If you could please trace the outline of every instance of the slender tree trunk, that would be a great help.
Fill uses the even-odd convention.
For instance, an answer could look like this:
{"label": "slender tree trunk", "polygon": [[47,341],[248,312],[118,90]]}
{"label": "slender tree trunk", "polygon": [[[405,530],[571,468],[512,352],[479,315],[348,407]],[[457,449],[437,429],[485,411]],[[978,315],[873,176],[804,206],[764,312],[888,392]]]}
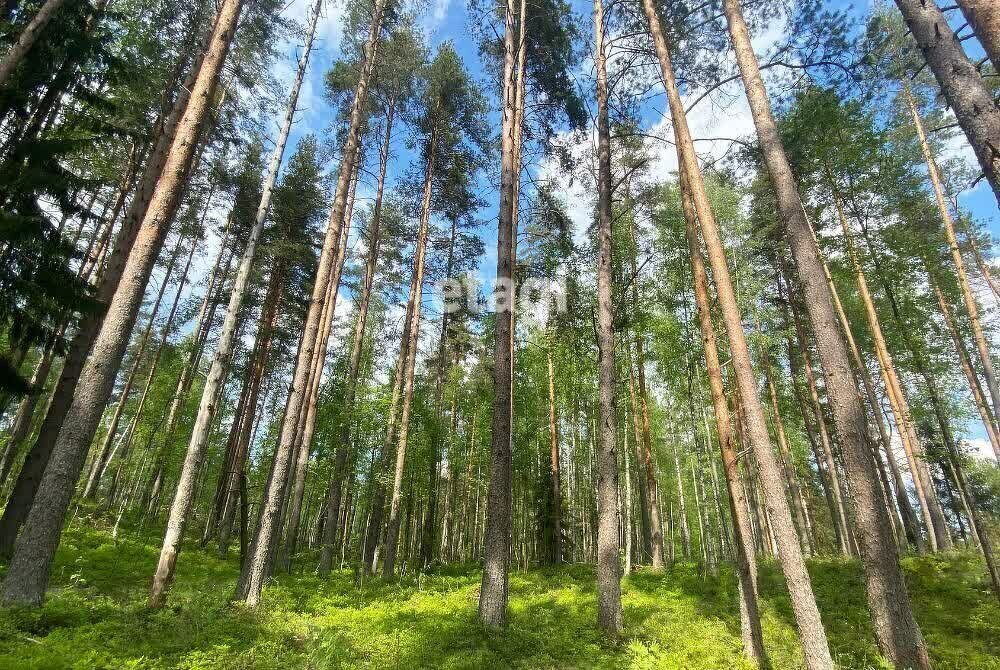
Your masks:
{"label": "slender tree trunk", "polygon": [[7,86],[10,78],[16,68],[22,63],[53,17],[61,8],[65,4],[65,0],[46,0],[42,6],[28,24],[24,27],[17,40],[4,57],[0,61],[0,88]]}
{"label": "slender tree trunk", "polygon": [[[896,0],[896,4],[936,79],[946,100],[968,139],[997,198],[1000,203],[1000,112],[986,83],[968,56],[936,3],[925,0]],[[996,45],[995,30],[992,46]],[[995,18],[990,23],[997,24]]]}
{"label": "slender tree trunk", "polygon": [[[442,459],[441,449],[438,444],[438,435],[436,431],[430,438],[431,457],[429,461],[428,480],[428,504],[423,526],[421,539],[420,560],[421,567],[427,567],[432,563],[438,542],[436,534],[437,520],[436,512],[438,496],[438,482]],[[448,373],[447,356],[447,347],[449,339],[450,314],[447,308],[442,312],[441,329],[437,350],[437,365],[435,385],[435,416],[438,424],[443,423],[443,401],[442,397],[445,379]],[[455,246],[457,238],[457,218],[451,218],[451,231],[445,266],[444,280],[449,281],[453,279]]]}
{"label": "slender tree trunk", "polygon": [[[292,451],[299,426],[299,416],[308,392],[308,382],[315,349],[321,344],[319,329],[325,295],[333,274],[344,223],[348,192],[358,151],[362,121],[367,104],[369,83],[374,64],[386,0],[375,0],[371,24],[365,47],[360,78],[356,89],[351,111],[348,135],[344,145],[334,200],[323,245],[311,300],[304,327],[294,372],[287,410],[282,425],[275,460],[275,476],[267,492],[266,501],[261,511],[257,536],[251,546],[247,564],[247,575],[237,595],[246,599],[249,606],[254,607],[258,604],[266,570],[267,558],[273,537],[279,530],[283,485],[291,461]],[[325,359],[325,348],[321,346],[321,354]]]}
{"label": "slender tree trunk", "polygon": [[[341,427],[337,456],[337,462],[345,460],[351,441],[351,417],[355,404],[358,380],[366,330],[367,319],[381,243],[381,220],[384,188],[390,154],[391,141],[396,102],[394,97],[389,103],[385,123],[385,130],[380,153],[380,169],[371,223],[368,232],[367,240],[368,250],[366,259],[363,283],[355,326],[348,372],[345,384],[344,414],[346,418]],[[327,491],[325,513],[328,519],[336,516],[339,512],[341,501],[342,472],[335,466]],[[321,576],[326,576],[332,567],[333,545],[335,538],[335,529],[324,526],[319,572]]]}
{"label": "slender tree trunk", "polygon": [[[636,466],[644,476],[643,494],[641,501],[645,507],[644,516],[647,520],[650,538],[648,542],[651,555],[651,561],[653,569],[663,569],[663,538],[660,530],[661,522],[659,515],[659,493],[655,477],[651,441],[650,418],[647,387],[645,373],[644,338],[638,329],[634,329],[637,394],[640,412],[634,419],[641,422],[641,459]],[[629,217],[629,232],[632,249],[630,256],[632,279],[631,283],[633,308],[635,314],[640,314],[640,303],[638,291],[639,271],[637,260],[638,248],[634,218]]]}
{"label": "slender tree trunk", "polygon": [[428,139],[420,222],[414,253],[413,277],[409,299],[408,311],[410,320],[407,329],[407,354],[404,365],[401,401],[400,422],[397,441],[393,487],[391,496],[383,565],[383,575],[390,578],[394,573],[400,526],[400,508],[405,460],[408,443],[410,414],[412,407],[415,365],[419,335],[420,317],[427,241],[429,233],[433,180],[438,140],[436,127]]}
{"label": "slender tree trunk", "polygon": [[885,341],[881,325],[867,281],[854,247],[851,233],[836,193],[834,199],[849,255],[855,271],[856,280],[876,350],[887,392],[911,471],[915,490],[927,532],[932,551],[937,551],[941,539],[940,533],[935,531],[934,514],[931,499],[933,492],[924,460],[923,450],[913,425],[912,416],[907,399],[891,356]]}
{"label": "slender tree trunk", "polygon": [[813,553],[802,494],[798,481],[797,471],[790,450],[779,406],[777,392],[773,379],[769,355],[763,362],[765,377],[769,393],[775,432],[788,488],[792,503],[795,521],[803,551],[807,556]]}
{"label": "slender tree trunk", "polygon": [[281,130],[268,169],[254,223],[240,262],[214,357],[207,377],[190,441],[172,506],[168,518],[167,527],[149,598],[149,606],[155,609],[163,606],[172,581],[184,531],[194,498],[194,489],[216,411],[219,391],[225,382],[231,357],[242,304],[249,286],[251,271],[257,245],[269,210],[271,198],[294,116],[295,108],[307,65],[319,12],[319,2],[314,8],[310,28],[299,64],[297,75],[292,87]]}
{"label": "slender tree trunk", "polygon": [[603,0],[594,0],[595,59],[597,70],[598,201],[597,318],[600,426],[597,437],[598,550],[597,563],[598,625],[607,636],[616,637],[623,631],[621,597],[618,526],[618,468],[616,450],[615,389],[616,381],[612,278],[613,271],[612,218],[612,181],[609,112],[609,94],[606,62]]}
{"label": "slender tree trunk", "polygon": [[[765,162],[777,197],[779,212],[805,294],[812,330],[816,335],[835,426],[840,439],[849,489],[853,497],[854,523],[866,579],[868,602],[880,651],[897,667],[930,668],[930,662],[925,644],[912,612],[887,512],[881,504],[875,465],[868,437],[864,412],[854,382],[850,360],[837,320],[817,249],[814,243],[778,131],[738,0],[724,0],[723,6]],[[778,517],[779,526],[786,522],[783,515]]]}
{"label": "slender tree trunk", "polygon": [[211,41],[190,94],[191,101],[178,125],[174,140],[136,238],[135,245],[125,264],[121,283],[114,295],[89,359],[82,372],[76,392],[39,487],[37,499],[18,539],[0,597],[6,603],[39,604],[43,598],[66,512],[104,404],[112,389],[115,375],[127,345],[151,270],[175,212],[198,144],[198,136],[207,117],[222,68],[230,47],[242,5],[241,0],[225,0],[219,7]]}
{"label": "slender tree trunk", "polygon": [[[907,494],[892,448],[891,443],[882,412],[882,408],[878,400],[873,379],[863,359],[831,274],[825,260],[819,252],[823,270],[832,298],[842,332],[847,342],[855,367],[861,378],[874,423],[878,429],[880,441],[892,474],[896,492],[896,499],[900,512],[905,534],[922,553],[924,545],[918,521]],[[818,252],[820,247],[810,223],[810,231]],[[891,497],[892,491],[886,481],[885,488],[887,496]],[[887,505],[892,503],[887,499]]]}
{"label": "slender tree trunk", "polygon": [[[728,489],[734,537],[734,550],[740,597],[741,626],[744,654],[752,661],[762,666],[766,664],[758,600],[756,555],[743,487],[739,474],[739,457],[731,426],[729,409],[724,388],[714,325],[712,321],[708,279],[697,230],[698,220],[690,195],[690,182],[682,164],[682,202],[692,269],[695,298],[713,406],[716,418],[718,440]],[[659,53],[661,32],[658,18],[650,0],[645,0],[644,5]]]}
{"label": "slender tree trunk", "polygon": [[[548,378],[549,424],[550,450],[549,458],[550,494],[550,524],[552,535],[548,559],[554,564],[560,564],[563,558],[562,537],[562,488],[560,474],[560,457],[558,419],[555,389],[555,370],[553,358],[553,337],[550,329],[546,350],[546,358]],[[627,508],[631,511],[631,486],[627,481]],[[628,471],[627,448],[626,446],[626,477]]]}
{"label": "slender tree trunk", "polygon": [[145,359],[146,350],[158,312],[184,240],[184,236],[179,236],[174,249],[167,264],[162,282],[155,298],[148,321],[137,344],[133,362],[125,381],[100,448],[92,464],[89,476],[83,491],[83,497],[89,499],[94,498],[101,480],[105,474],[118,431],[118,427],[138,372]]}
{"label": "slender tree trunk", "polygon": [[831,437],[826,425],[826,419],[819,393],[806,333],[791,295],[789,295],[789,303],[803,365],[814,422],[819,434],[823,463],[829,482],[829,489],[832,500],[831,516],[838,530],[837,535],[840,552],[846,556],[851,556],[851,540],[847,510],[844,501],[844,491],[833,451]]}
{"label": "slender tree trunk", "polygon": [[929,279],[947,328],[959,357],[960,363],[985,429],[989,437],[996,459],[1000,462],[1000,444],[993,416],[984,396],[974,369],[971,364],[969,354],[957,328],[949,306],[928,267],[927,269]]}
{"label": "slender tree trunk", "polygon": [[514,217],[516,209],[514,184],[518,176],[515,149],[515,19],[514,0],[505,0],[505,14],[500,192],[497,250],[497,282],[503,292],[497,296],[494,363],[494,396],[492,410],[492,442],[483,544],[484,562],[478,609],[479,618],[487,628],[496,629],[506,625],[509,591],[512,509],[512,429],[513,301],[513,260]]}
{"label": "slender tree trunk", "polygon": [[[892,314],[900,328],[905,343],[918,372],[930,383],[931,381],[926,375],[926,363],[922,353],[911,337],[901,313],[894,291],[883,275],[875,246],[867,228],[862,229],[873,263],[876,276],[880,282],[891,309]],[[951,536],[929,467],[930,463],[925,454],[921,464],[925,488],[933,523],[933,529],[938,547],[943,550],[949,550],[953,547]]]}
{"label": "slender tree trunk", "polygon": [[[978,306],[970,285],[949,209],[936,163],[924,131],[922,121],[914,101],[908,89],[904,90],[925,160],[944,229],[947,243],[955,266],[957,280],[969,320],[993,406],[994,414],[1000,410],[1000,392],[989,348],[980,320]],[[997,136],[993,144],[994,159],[996,168],[994,190],[1000,189],[1000,156],[995,152],[1000,151],[1000,112],[993,108],[996,117]],[[998,190],[998,200],[1000,200],[1000,190]]]}

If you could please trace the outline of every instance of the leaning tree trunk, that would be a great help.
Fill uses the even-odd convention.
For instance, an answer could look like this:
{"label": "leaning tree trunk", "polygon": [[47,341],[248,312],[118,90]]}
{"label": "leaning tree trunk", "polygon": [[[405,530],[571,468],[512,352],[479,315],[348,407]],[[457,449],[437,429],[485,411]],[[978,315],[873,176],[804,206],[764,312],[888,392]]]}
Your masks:
{"label": "leaning tree trunk", "polygon": [[348,192],[358,151],[362,121],[366,111],[370,78],[374,65],[386,0],[375,0],[369,34],[365,44],[361,72],[352,104],[348,133],[343,149],[335,194],[297,357],[285,415],[281,428],[274,466],[274,475],[261,511],[257,536],[252,543],[247,560],[247,576],[237,595],[245,599],[249,606],[254,607],[258,604],[266,573],[269,552],[273,537],[279,530],[284,485],[298,431],[300,413],[306,400],[314,352],[319,344],[321,312],[333,273],[344,223]]}
{"label": "leaning tree trunk", "polygon": [[[981,324],[977,302],[970,285],[952,219],[945,196],[939,172],[924,130],[920,114],[908,89],[904,90],[924,157],[950,252],[955,265],[957,281],[971,326],[974,339],[992,402],[994,413],[1000,411],[1000,391],[988,343]],[[1000,151],[1000,112],[997,112],[998,136],[993,145],[993,152]],[[996,158],[998,169],[1000,171],[1000,158]]]}
{"label": "leaning tree trunk", "polygon": [[[874,382],[861,354],[861,351],[854,337],[852,328],[845,312],[832,276],[819,248],[815,233],[810,223],[810,231],[820,255],[822,267],[842,331],[849,348],[855,366],[861,378],[872,416],[878,430],[881,444],[893,477],[897,502],[905,534],[919,551],[923,552],[923,542],[918,521],[909,499],[891,446],[891,442],[884,419],[881,406],[876,395]],[[892,490],[886,481],[885,488],[887,497],[892,496]],[[887,499],[887,505],[892,503]]]}
{"label": "leaning tree trunk", "polygon": [[[334,272],[330,282],[326,305],[320,327],[321,336],[313,363],[313,371],[310,378],[308,400],[302,409],[299,432],[297,439],[295,466],[292,471],[291,506],[286,524],[285,569],[290,572],[292,556],[294,552],[300,519],[313,435],[316,423],[316,415],[319,405],[319,396],[325,365],[325,353],[321,358],[318,353],[327,351],[339,291],[339,287],[348,251],[348,245],[353,216],[357,184],[362,161],[360,155],[354,166],[351,188]],[[343,471],[347,455],[345,448],[342,457],[339,449],[335,459],[335,470]],[[339,519],[339,514],[335,514],[328,518]]]}
{"label": "leaning tree trunk", "polygon": [[65,0],[47,0],[22,31],[17,40],[0,62],[0,88],[6,87],[14,71],[24,60],[52,18],[61,8],[65,4]]}
{"label": "leaning tree trunk", "polygon": [[936,2],[927,0],[896,0],[896,4],[941,88],[943,94],[970,143],[999,203],[1000,199],[1000,112],[986,83],[963,49]]}
{"label": "leaning tree trunk", "polygon": [[439,132],[434,128],[428,141],[420,222],[414,254],[413,278],[411,284],[408,308],[409,320],[407,327],[408,340],[406,344],[407,352],[403,369],[400,420],[397,442],[393,486],[390,503],[384,554],[383,573],[384,577],[391,577],[394,573],[400,529],[400,509],[406,452],[408,443],[410,415],[413,401],[415,364],[419,331],[426,249],[429,233],[429,224],[434,172]]}
{"label": "leaning tree trunk", "polygon": [[118,427],[125,407],[129,398],[140,367],[144,360],[149,339],[163,298],[178,257],[184,237],[179,236],[166,268],[162,281],[153,304],[149,318],[137,345],[133,362],[125,381],[100,448],[92,464],[89,476],[83,491],[83,497],[89,499],[94,498],[112,455],[112,447],[118,432]]}
{"label": "leaning tree trunk", "polygon": [[1000,462],[1000,445],[992,413],[986,403],[966,347],[957,328],[949,306],[928,267],[928,275],[946,325],[959,357],[960,363],[968,383],[985,429],[989,437],[996,459]]}
{"label": "leaning tree trunk", "polygon": [[[874,271],[882,286],[893,316],[899,326],[905,343],[917,368],[918,372],[925,369],[924,359],[910,336],[891,285],[886,280],[881,270],[879,259],[872,239],[867,228],[863,226],[862,231],[873,262]],[[938,547],[943,550],[950,550],[953,546],[951,536],[929,467],[930,461],[924,456],[922,464],[922,472],[925,479],[925,485]]]}
{"label": "leaning tree trunk", "polygon": [[864,411],[855,385],[849,356],[837,320],[817,249],[808,226],[792,172],[781,140],[738,0],[724,0],[723,6],[764,158],[777,199],[779,214],[803,288],[812,329],[816,337],[835,426],[839,437],[855,514],[855,528],[866,579],[868,601],[879,649],[897,667],[930,668],[930,662],[925,644],[912,612],[887,511],[881,503],[876,471]]}
{"label": "leaning tree trunk", "polygon": [[39,604],[43,599],[66,513],[89,446],[129,340],[151,271],[175,213],[198,142],[199,133],[207,117],[222,68],[229,51],[242,7],[242,0],[225,0],[220,4],[211,41],[190,94],[190,101],[178,125],[174,140],[122,275],[122,281],[114,295],[89,359],[84,367],[71,405],[39,487],[37,497],[16,545],[0,597],[6,603]]}
{"label": "leaning tree trunk", "polygon": [[928,535],[928,540],[933,551],[937,551],[941,543],[940,523],[934,523],[936,518],[933,486],[927,471],[923,449],[915,430],[909,404],[884,337],[881,325],[867,281],[854,247],[853,240],[837,194],[833,195],[849,256],[855,271],[856,281],[872,336],[891,407],[895,416],[901,439],[909,464],[916,494]]}
{"label": "leaning tree trunk", "polygon": [[[741,627],[744,653],[750,660],[764,667],[766,663],[758,600],[756,555],[743,487],[739,474],[739,458],[737,446],[733,438],[728,403],[725,393],[714,325],[712,321],[708,278],[697,230],[697,216],[691,201],[689,181],[682,165],[682,191],[681,196],[692,269],[695,298],[713,406],[716,418],[718,439],[728,489],[734,537],[734,551],[740,598]],[[647,0],[644,4],[655,37],[659,32],[659,17],[651,10],[652,4]]]}
{"label": "leaning tree trunk", "polygon": [[149,606],[155,609],[163,606],[172,580],[188,516],[194,501],[195,487],[212,425],[217,409],[219,391],[225,383],[234,344],[242,304],[249,287],[251,271],[257,245],[269,210],[271,198],[293,120],[296,104],[308,61],[319,10],[318,3],[314,9],[310,28],[299,64],[297,75],[292,87],[281,130],[268,169],[254,223],[247,240],[234,283],[216,350],[204,387],[192,434],[168,518],[167,527],[149,597]]}
{"label": "leaning tree trunk", "polygon": [[616,449],[615,389],[616,381],[612,278],[613,270],[612,215],[612,183],[608,88],[605,46],[604,10],[602,0],[594,0],[595,59],[597,70],[598,201],[597,316],[597,334],[599,357],[599,424],[597,450],[598,545],[597,558],[598,625],[607,636],[616,637],[623,631],[623,618],[621,602],[621,567],[619,562],[618,507],[618,467]]}
{"label": "leaning tree trunk", "polygon": [[679,159],[687,176],[693,202],[704,238],[733,359],[733,366],[753,449],[760,467],[761,479],[766,489],[766,502],[771,515],[777,522],[777,537],[782,565],[800,635],[802,639],[807,667],[813,669],[834,667],[828,644],[785,493],[781,469],[771,445],[752,367],[750,354],[720,232],[709,202],[679,90],[675,79],[665,35],[662,30],[652,0],[644,0],[645,15],[650,26],[673,119]]}
{"label": "leaning tree trunk", "polygon": [[[92,313],[83,317],[67,351],[59,377],[34,444],[26,456],[0,522],[0,545],[12,545],[32,506],[44,472],[49,462],[61,430],[67,424],[67,416],[85,365],[107,313]],[[169,112],[160,119],[154,131],[155,140],[136,193],[132,199],[114,244],[112,253],[97,283],[96,298],[103,304],[110,303],[117,290],[140,227],[160,178],[178,130],[178,125],[185,113],[200,65],[193,68],[177,92],[177,97]],[[196,64],[204,56],[199,55]]]}
{"label": "leaning tree trunk", "polygon": [[[180,374],[171,399],[161,445],[153,458],[149,482],[144,493],[147,502],[146,511],[151,514],[156,506],[162,491],[167,457],[196,372],[199,368],[205,345],[213,324],[216,307],[219,299],[216,295],[223,286],[232,260],[232,254],[226,254],[230,228],[233,220],[233,214],[231,211],[221,237],[220,248],[210,273],[205,292],[198,313],[192,339],[191,347]],[[221,262],[226,255],[226,263]]]}
{"label": "leaning tree trunk", "polygon": [[[354,409],[368,315],[381,241],[381,223],[384,189],[390,153],[390,147],[396,102],[394,97],[388,104],[385,130],[379,156],[380,164],[378,183],[367,240],[368,248],[348,371],[345,386],[343,413],[346,419],[341,426],[337,456],[337,462],[341,461],[340,449],[344,452],[344,462],[351,441],[352,415]],[[327,490],[325,515],[327,519],[337,518],[340,510],[342,491],[342,473],[335,469],[331,474],[331,479]],[[321,576],[327,576],[332,568],[336,527],[328,524],[323,527],[322,545],[318,571]]]}
{"label": "leaning tree trunk", "polygon": [[509,577],[512,513],[512,400],[513,328],[513,261],[514,213],[516,208],[514,185],[518,175],[515,152],[515,19],[514,0],[505,0],[505,16],[503,86],[503,110],[501,136],[500,198],[497,249],[497,283],[507,295],[498,295],[498,307],[496,312],[494,366],[494,397],[492,405],[492,441],[483,548],[484,562],[478,609],[479,618],[487,628],[496,629],[506,625],[509,593]]}

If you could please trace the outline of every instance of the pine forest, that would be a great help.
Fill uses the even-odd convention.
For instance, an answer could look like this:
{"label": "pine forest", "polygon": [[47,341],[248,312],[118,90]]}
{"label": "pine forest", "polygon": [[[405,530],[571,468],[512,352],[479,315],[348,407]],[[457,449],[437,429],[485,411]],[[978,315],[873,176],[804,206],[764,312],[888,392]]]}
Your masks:
{"label": "pine forest", "polygon": [[0,669],[258,670],[407,668],[901,670],[1000,669],[1000,98],[1000,1],[975,0],[0,0]]}

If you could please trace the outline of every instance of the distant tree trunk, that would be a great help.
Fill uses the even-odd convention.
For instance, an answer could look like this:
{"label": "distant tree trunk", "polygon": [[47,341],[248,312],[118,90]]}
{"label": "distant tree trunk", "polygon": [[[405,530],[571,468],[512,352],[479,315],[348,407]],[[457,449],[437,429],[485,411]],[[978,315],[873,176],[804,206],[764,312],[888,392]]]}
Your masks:
{"label": "distant tree trunk", "polygon": [[685,560],[691,559],[691,546],[690,531],[687,516],[687,511],[685,491],[683,482],[682,469],[676,439],[671,439],[671,446],[676,480],[678,501],[678,511],[682,554]]}
{"label": "distant tree trunk", "polygon": [[[644,561],[652,558],[652,535],[653,529],[650,520],[650,508],[645,471],[642,465],[644,462],[642,450],[643,441],[642,437],[641,414],[638,398],[636,376],[631,359],[628,363],[630,404],[634,442],[635,457],[638,468],[643,468],[642,472],[637,477],[640,513],[640,527],[642,543],[640,560]],[[663,542],[661,532],[661,547]]]}
{"label": "distant tree trunk", "polygon": [[623,460],[624,492],[622,506],[621,521],[623,525],[622,534],[624,538],[624,575],[630,575],[633,568],[632,554],[633,550],[632,533],[632,492],[629,455],[628,433],[626,429],[623,433]]}
{"label": "distant tree trunk", "polygon": [[786,480],[792,503],[795,521],[803,551],[807,556],[812,555],[813,551],[801,489],[798,482],[798,476],[789,446],[778,402],[777,390],[774,383],[769,355],[763,364],[771,405],[774,427]]}
{"label": "distant tree trunk", "polygon": [[956,0],[956,4],[960,7],[964,17],[974,31],[980,43],[987,54],[996,72],[1000,72],[1000,6],[991,0]]}
{"label": "distant tree trunk", "polygon": [[[690,195],[690,181],[682,165],[682,188],[681,197],[693,276],[695,299],[713,406],[716,418],[718,440],[723,463],[729,497],[734,537],[734,550],[740,597],[741,626],[744,655],[752,661],[762,666],[766,664],[758,601],[756,555],[743,487],[739,474],[738,448],[732,433],[728,403],[726,397],[714,326],[712,322],[708,278],[697,230],[697,215]],[[644,0],[644,6],[659,53],[662,33],[651,0]]]}
{"label": "distant tree trunk", "polygon": [[260,394],[274,332],[280,312],[281,295],[286,277],[285,266],[273,268],[265,298],[250,360],[250,368],[246,383],[248,388],[242,416],[236,428],[234,456],[230,472],[226,473],[225,480],[228,487],[228,501],[219,520],[218,551],[220,558],[224,558],[227,553],[236,512],[236,501],[242,494],[242,487],[246,477],[245,469],[252,436],[254,420],[257,415]]}
{"label": "distant tree trunk", "polygon": [[[998,202],[1000,202],[1000,112],[986,83],[976,66],[966,53],[937,3],[924,0],[896,0],[896,4],[940,87],[941,91],[968,139]],[[983,42],[983,47],[996,64],[998,13],[995,9],[978,28],[983,29],[988,22],[991,33]],[[979,4],[985,7],[988,3],[969,0],[968,5]]]}
{"label": "distant tree trunk", "polygon": [[[648,543],[651,556],[652,567],[660,570],[663,566],[663,538],[660,530],[661,522],[659,514],[659,493],[654,471],[651,441],[650,418],[645,370],[644,339],[640,331],[633,327],[635,344],[635,359],[637,392],[640,413],[634,418],[641,424],[641,448],[640,453],[642,458],[637,464],[637,471],[645,477],[640,500],[645,507],[643,515],[648,521]],[[629,231],[632,250],[630,257],[632,276],[631,282],[633,309],[635,314],[639,314],[640,304],[638,291],[639,273],[637,258],[638,248],[634,218],[629,217]]]}
{"label": "distant tree trunk", "polygon": [[597,306],[597,326],[599,386],[599,427],[597,438],[598,551],[597,560],[598,625],[607,636],[616,637],[623,631],[623,618],[621,600],[621,567],[619,562],[618,511],[618,466],[616,452],[615,388],[616,374],[612,279],[613,272],[612,207],[613,186],[612,181],[609,112],[609,93],[606,62],[603,0],[594,0],[595,61],[597,70],[598,211]]}
{"label": "distant tree trunk", "polygon": [[429,233],[429,223],[431,212],[431,203],[438,138],[436,127],[428,138],[420,223],[414,253],[413,274],[407,311],[409,315],[407,353],[403,369],[400,420],[397,441],[393,484],[386,535],[383,568],[383,575],[390,578],[394,573],[400,527],[400,508],[405,460],[408,443],[410,416],[413,398],[415,364],[419,334],[422,294],[425,266],[426,249]]}
{"label": "distant tree trunk", "polygon": [[[992,402],[994,413],[1000,411],[1000,392],[988,344],[980,320],[978,306],[970,285],[949,209],[936,163],[924,131],[920,114],[908,89],[904,90],[924,157],[945,233],[945,237],[955,266],[958,284],[970,323],[974,339]],[[994,188],[1000,198],[1000,168],[1000,118],[1000,112],[994,107],[997,136],[993,143],[995,173]]]}
{"label": "distant tree trunk", "polygon": [[[396,103],[395,98],[389,101],[386,115],[384,136],[380,151],[380,169],[372,216],[367,237],[367,253],[361,293],[358,305],[348,372],[345,382],[344,405],[344,416],[348,418],[341,425],[336,462],[345,461],[351,441],[351,415],[355,406],[357,387],[366,330],[367,319],[381,245],[381,222],[384,188],[390,154],[390,147]],[[327,518],[334,518],[339,512],[341,502],[342,474],[336,466],[331,473],[331,479],[327,489],[325,512]],[[324,525],[319,570],[321,576],[327,576],[332,566],[335,529]]]}
{"label": "distant tree trunk", "polygon": [[283,490],[299,425],[300,412],[307,399],[309,378],[315,349],[319,344],[324,358],[326,349],[321,346],[319,330],[324,299],[334,272],[345,216],[348,193],[360,142],[360,134],[368,98],[368,89],[376,55],[386,0],[375,0],[368,37],[365,44],[361,72],[352,104],[348,134],[344,146],[335,194],[315,280],[311,301],[305,322],[294,371],[287,409],[282,425],[274,465],[274,477],[267,491],[265,503],[261,510],[257,534],[251,546],[245,571],[245,578],[241,580],[237,596],[244,598],[249,606],[255,607],[259,602],[273,537],[279,532]]}
{"label": "distant tree trunk", "polygon": [[122,414],[130,396],[138,371],[145,360],[146,350],[168,283],[175,267],[184,238],[180,235],[165,268],[164,276],[153,303],[148,321],[138,341],[132,365],[126,378],[100,448],[92,464],[89,476],[83,491],[83,498],[91,499],[96,496],[98,486],[105,473],[112,451]]}
{"label": "distant tree trunk", "polygon": [[[483,544],[484,562],[478,609],[479,618],[487,628],[498,629],[506,625],[509,591],[512,509],[512,427],[513,295],[498,295],[499,306],[496,313],[492,417],[492,442]],[[514,184],[518,177],[519,167],[516,162],[515,147],[515,19],[514,0],[505,0],[504,63],[503,67],[500,192],[497,250],[497,283],[512,294],[513,264],[514,213],[516,209]]]}
{"label": "distant tree trunk", "polygon": [[833,503],[831,511],[832,519],[838,530],[837,535],[840,552],[848,557],[852,554],[851,541],[847,511],[844,501],[844,493],[832,447],[832,440],[826,425],[826,420],[819,394],[817,382],[809,349],[809,345],[804,326],[799,317],[790,291],[788,296],[801,356],[815,425],[819,434],[822,458],[829,481],[829,488]]}
{"label": "distant tree trunk", "polygon": [[173,218],[197,147],[199,134],[208,115],[221,70],[229,50],[242,6],[242,0],[225,0],[219,7],[211,41],[190,94],[191,101],[177,127],[176,135],[137,235],[134,248],[125,264],[121,283],[114,295],[89,359],[83,369],[76,392],[39,487],[38,495],[16,545],[0,598],[6,603],[39,604],[43,597],[68,506],[104,405],[112,389],[116,373],[127,345],[151,270]]}
{"label": "distant tree trunk", "polygon": [[24,60],[52,18],[61,8],[65,4],[65,0],[46,0],[36,14],[20,33],[17,40],[4,57],[0,61],[0,88],[6,87],[10,78],[14,71]]}
{"label": "distant tree trunk", "polygon": [[[421,535],[420,563],[423,568],[432,563],[438,543],[436,532],[437,524],[436,510],[438,497],[438,480],[442,460],[441,449],[437,443],[439,434],[435,430],[430,439],[431,456],[429,460],[428,477],[428,504]],[[442,313],[440,334],[437,350],[437,366],[435,384],[435,410],[436,420],[439,425],[443,422],[443,403],[442,396],[446,377],[448,373],[447,356],[447,347],[449,339],[450,315],[448,310],[444,309]],[[444,280],[449,281],[453,279],[455,246],[457,239],[457,218],[451,218],[451,231],[445,265]]]}
{"label": "distant tree trunk", "polygon": [[363,569],[366,574],[374,572],[383,530],[383,518],[385,510],[386,480],[391,448],[395,441],[395,434],[400,398],[402,393],[403,371],[407,356],[409,338],[408,331],[410,320],[410,310],[408,305],[400,341],[400,349],[396,361],[392,394],[387,421],[386,433],[378,457],[377,462],[373,469],[372,478],[375,482],[370,508],[371,514],[365,541],[365,553],[363,557]]}
{"label": "distant tree trunk", "polygon": [[[912,612],[887,511],[881,503],[878,481],[863,408],[855,385],[849,356],[837,320],[817,249],[807,223],[791,169],[779,134],[738,0],[723,0],[723,6],[765,163],[776,195],[780,216],[804,292],[812,330],[816,337],[835,426],[839,437],[849,488],[853,497],[854,523],[866,579],[868,602],[879,648],[890,662],[900,667],[931,668],[925,644]],[[780,515],[777,520],[780,540],[785,517]],[[828,654],[822,661],[827,667],[831,664]]]}
{"label": "distant tree trunk", "polygon": [[[546,358],[548,378],[549,427],[550,447],[549,469],[550,485],[550,523],[552,535],[548,558],[554,564],[559,564],[563,560],[562,537],[562,492],[560,466],[560,454],[558,420],[555,390],[555,371],[553,359],[553,339],[551,328],[548,332],[546,352]],[[631,511],[631,486],[629,485],[627,493],[628,502],[627,507]],[[626,474],[628,470],[628,463],[626,454]]]}
{"label": "distant tree trunk", "polygon": [[[190,350],[177,382],[171,401],[163,434],[162,443],[154,457],[150,478],[145,494],[147,504],[146,508],[147,514],[152,514],[158,502],[163,487],[165,460],[172,445],[175,432],[196,371],[200,364],[206,341],[213,325],[216,308],[219,302],[218,294],[224,286],[232,259],[232,254],[226,254],[233,214],[231,211],[222,234],[220,247],[208,279],[205,293],[197,317]],[[225,255],[227,262],[221,263]]]}

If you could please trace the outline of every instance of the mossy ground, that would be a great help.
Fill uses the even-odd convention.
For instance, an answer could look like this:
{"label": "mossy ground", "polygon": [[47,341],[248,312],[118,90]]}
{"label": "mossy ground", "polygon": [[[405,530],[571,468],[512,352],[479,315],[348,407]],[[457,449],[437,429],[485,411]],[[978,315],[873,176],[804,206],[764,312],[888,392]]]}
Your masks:
{"label": "mossy ground", "polygon": [[[732,574],[704,578],[693,565],[680,564],[665,573],[639,572],[624,580],[625,638],[614,644],[603,641],[595,629],[594,572],[588,565],[536,570],[512,575],[510,624],[504,633],[487,633],[476,622],[479,573],[475,565],[451,567],[418,578],[355,585],[352,573],[345,570],[324,581],[309,573],[281,576],[267,590],[263,605],[255,613],[228,603],[237,575],[236,560],[224,561],[188,546],[182,556],[169,607],[154,613],[144,607],[148,583],[157,555],[156,537],[112,539],[105,531],[76,527],[64,536],[47,602],[37,610],[0,610],[0,669],[80,668],[204,669],[365,668],[629,668],[706,669],[747,667],[741,662],[738,611]],[[982,565],[974,554],[954,553],[946,556],[907,558],[904,565],[918,617],[937,669],[1000,668],[1000,608],[988,588]],[[856,561],[814,560],[809,568],[837,662],[844,668],[879,668]],[[766,643],[774,669],[802,666],[789,603],[776,566],[764,565],[761,577]]]}

